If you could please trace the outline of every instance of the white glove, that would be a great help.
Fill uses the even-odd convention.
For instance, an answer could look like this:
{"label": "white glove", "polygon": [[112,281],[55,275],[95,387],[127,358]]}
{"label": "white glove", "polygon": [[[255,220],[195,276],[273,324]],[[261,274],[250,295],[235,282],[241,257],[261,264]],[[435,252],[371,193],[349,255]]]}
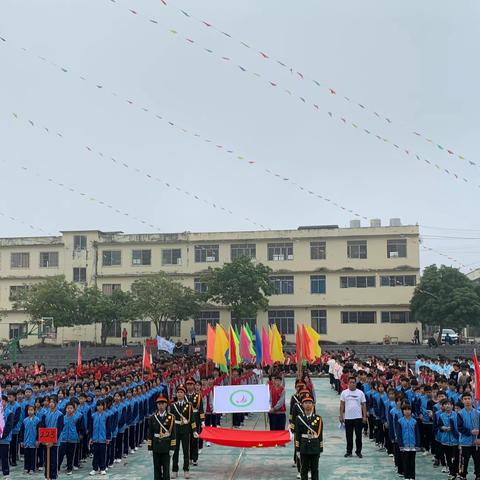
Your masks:
{"label": "white glove", "polygon": [[205,426],[205,422],[203,420],[201,423],[202,428],[206,427]]}
{"label": "white glove", "polygon": [[289,434],[290,432],[290,440],[293,440],[294,439],[294,435],[293,432],[290,431]]}
{"label": "white glove", "polygon": [[198,432],[193,432],[193,436],[196,440],[197,438],[198,440],[199,436]]}

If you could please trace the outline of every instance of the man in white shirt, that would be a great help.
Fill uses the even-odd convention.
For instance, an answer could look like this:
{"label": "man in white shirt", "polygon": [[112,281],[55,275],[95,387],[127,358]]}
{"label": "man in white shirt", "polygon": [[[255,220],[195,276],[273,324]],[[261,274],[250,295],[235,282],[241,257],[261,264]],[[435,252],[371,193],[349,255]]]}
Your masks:
{"label": "man in white shirt", "polygon": [[353,448],[353,433],[355,430],[355,438],[356,448],[355,453],[357,457],[362,458],[362,435],[363,423],[367,423],[366,399],[363,391],[356,388],[356,377],[349,377],[348,382],[348,388],[341,393],[340,400],[340,410],[339,421],[345,425],[346,439],[347,444],[345,457],[351,457]]}
{"label": "man in white shirt", "polygon": [[335,358],[333,357],[327,361],[329,378],[330,380],[330,384],[332,389],[335,389],[334,374],[334,366],[336,362]]}

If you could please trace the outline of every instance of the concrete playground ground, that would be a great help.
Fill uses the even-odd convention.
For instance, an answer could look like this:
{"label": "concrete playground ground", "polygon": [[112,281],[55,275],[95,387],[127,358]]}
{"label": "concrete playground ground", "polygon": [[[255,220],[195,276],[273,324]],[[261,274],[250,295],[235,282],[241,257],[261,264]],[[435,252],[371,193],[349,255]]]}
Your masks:
{"label": "concrete playground ground", "polygon": [[[364,439],[363,460],[355,457],[344,459],[345,443],[343,432],[338,429],[338,414],[339,396],[331,390],[327,379],[314,379],[317,398],[317,412],[324,418],[324,452],[320,458],[320,479],[357,480],[384,480],[398,478],[393,466],[393,459],[377,451],[374,444]],[[249,449],[237,449],[213,445],[208,448],[204,448],[197,467],[190,467],[191,478],[197,480],[295,480],[297,471],[292,467],[293,447],[292,442],[285,448]],[[134,480],[153,479],[152,459],[145,446],[137,452],[129,456],[126,462],[114,466],[104,478],[112,480]],[[434,470],[429,456],[418,455],[417,460],[417,479],[446,478],[448,474],[442,474],[438,468]],[[260,430],[265,429],[263,413],[250,416],[245,428]],[[89,462],[69,477],[74,480],[98,477],[87,477],[91,467]],[[11,475],[12,479],[25,479],[24,471],[17,467]],[[290,378],[286,382],[288,399],[292,396],[294,380]],[[43,472],[39,472],[32,478],[43,478]],[[62,471],[58,478],[67,478]],[[183,478],[183,472],[179,472],[179,479]],[[180,469],[182,464],[182,455],[180,455]]]}

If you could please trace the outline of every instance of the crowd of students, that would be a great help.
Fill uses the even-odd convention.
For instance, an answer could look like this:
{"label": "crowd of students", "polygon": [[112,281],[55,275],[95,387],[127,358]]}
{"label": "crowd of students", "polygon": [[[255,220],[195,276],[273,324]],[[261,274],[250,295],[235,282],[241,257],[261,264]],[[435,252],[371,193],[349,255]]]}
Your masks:
{"label": "crowd of students", "polygon": [[473,463],[475,480],[480,480],[480,402],[475,401],[474,388],[474,366],[472,361],[463,357],[454,359],[418,357],[414,365],[410,365],[404,361],[383,359],[370,357],[364,361],[357,359],[354,352],[327,353],[324,358],[324,366],[329,375],[332,388],[339,394],[348,387],[348,380],[355,379],[357,389],[363,391],[368,414],[363,432],[377,446],[378,450],[393,458],[397,474],[407,479],[415,479],[415,460],[417,451],[432,458],[432,466],[447,474],[449,480],[467,478],[470,459]]}
{"label": "crowd of students", "polygon": [[[184,400],[192,405],[192,424],[198,434],[204,424],[216,426],[221,419],[212,412],[212,399],[213,387],[224,382],[226,376],[214,368],[208,376],[207,367],[200,357],[182,357],[181,359],[161,360],[154,363],[152,374],[142,371],[141,358],[95,360],[84,364],[80,376],[74,366],[63,370],[47,370],[42,366],[37,369],[20,366],[0,368],[0,383],[2,387],[2,401],[4,426],[0,441],[0,461],[4,478],[9,478],[11,468],[20,467],[19,463],[22,459],[24,474],[31,474],[38,470],[44,470],[46,478],[56,479],[60,470],[65,469],[66,476],[84,467],[91,457],[92,465],[89,475],[105,475],[107,471],[141,448],[148,436],[148,419],[156,409],[156,399],[161,395],[177,399],[177,391],[185,391]],[[178,471],[179,447],[183,448],[185,473],[198,462],[198,453],[204,443],[191,430],[187,441],[188,447],[180,442],[173,455],[173,470]],[[51,462],[46,466],[47,446],[39,443],[39,427],[56,428],[58,433],[57,441],[49,445]],[[252,375],[250,368],[240,380]]]}

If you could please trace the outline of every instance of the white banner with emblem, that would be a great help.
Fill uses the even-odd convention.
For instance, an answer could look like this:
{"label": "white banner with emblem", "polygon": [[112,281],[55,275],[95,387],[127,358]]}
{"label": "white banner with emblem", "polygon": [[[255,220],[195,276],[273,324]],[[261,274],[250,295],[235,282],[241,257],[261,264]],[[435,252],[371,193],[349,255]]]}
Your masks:
{"label": "white banner with emblem", "polygon": [[218,386],[214,387],[214,391],[213,408],[215,413],[238,413],[261,412],[268,412],[270,409],[270,393],[267,385],[239,385],[235,386]]}

